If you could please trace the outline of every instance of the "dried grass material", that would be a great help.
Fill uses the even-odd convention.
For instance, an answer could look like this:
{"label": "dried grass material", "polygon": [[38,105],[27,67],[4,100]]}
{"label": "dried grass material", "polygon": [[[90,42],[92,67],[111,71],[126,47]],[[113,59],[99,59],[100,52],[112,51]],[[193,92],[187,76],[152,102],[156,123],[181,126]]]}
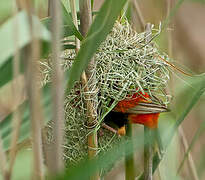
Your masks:
{"label": "dried grass material", "polygon": [[[87,120],[86,113],[86,109],[84,101],[86,96],[83,90],[83,88],[80,82],[76,82],[75,86],[69,95],[67,95],[65,102],[66,131],[65,146],[65,159],[71,162],[76,162],[83,158],[87,155],[87,136],[90,131],[97,130],[100,128],[100,124],[108,111],[110,111],[117,101],[124,99],[129,94],[135,93],[137,89],[144,92],[145,88],[151,95],[157,95],[165,104],[169,104],[169,97],[163,92],[169,79],[169,69],[168,64],[158,58],[159,56],[168,61],[167,55],[160,53],[156,44],[152,42],[145,44],[145,33],[141,33],[139,34],[133,31],[127,20],[123,23],[116,22],[115,26],[106,39],[101,45],[94,57],[97,63],[96,74],[98,92],[94,92],[90,89],[91,96],[98,100],[97,106],[98,112],[97,119],[99,124],[93,128],[89,129],[86,124]],[[99,135],[99,146],[98,151],[103,152],[110,148],[114,144],[120,141],[120,138],[113,134],[103,129],[103,135]],[[62,55],[64,60],[62,63],[64,69],[68,69],[72,64],[72,63],[75,58],[75,50],[67,50]],[[41,63],[44,67],[43,73],[45,78],[43,82],[45,83],[49,81],[49,73],[51,69],[49,64]],[[158,30],[153,30],[153,35],[159,33]],[[116,100],[111,104],[111,99]]]}

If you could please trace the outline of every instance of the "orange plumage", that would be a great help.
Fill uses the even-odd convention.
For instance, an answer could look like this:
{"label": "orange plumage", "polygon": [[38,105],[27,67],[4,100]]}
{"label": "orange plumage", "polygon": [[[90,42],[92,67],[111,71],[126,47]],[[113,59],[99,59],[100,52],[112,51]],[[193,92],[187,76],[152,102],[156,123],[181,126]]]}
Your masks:
{"label": "orange plumage", "polygon": [[136,106],[141,102],[150,102],[147,100],[151,97],[145,92],[145,93],[144,95],[141,91],[139,92],[138,92],[132,95],[132,97],[127,97],[129,98],[118,102],[119,103],[115,106],[114,111],[116,111],[124,113],[131,108],[135,107]]}
{"label": "orange plumage", "polygon": [[135,123],[144,125],[150,128],[157,128],[158,124],[158,120],[160,113],[155,113],[151,114],[130,114],[128,117],[129,122],[131,123]]}
{"label": "orange plumage", "polygon": [[126,123],[134,123],[141,124],[150,128],[157,128],[158,124],[158,119],[161,112],[165,112],[168,111],[168,110],[165,105],[160,102],[156,97],[154,99],[150,97],[148,93],[146,92],[142,93],[141,91],[134,94],[130,97],[117,103],[118,104],[114,107],[113,111],[110,112],[105,119],[105,123],[111,121],[118,125],[119,129],[121,130]]}
{"label": "orange plumage", "polygon": [[[148,94],[149,93],[144,92],[144,95],[141,91],[132,95],[132,97],[125,100],[123,100],[119,102],[118,103],[114,109],[114,111],[125,113],[128,113],[128,122],[142,124],[150,128],[156,128],[158,123],[158,120],[160,112],[167,111],[166,107],[159,104],[154,103],[153,101]],[[153,112],[151,110],[152,107]],[[155,109],[153,109],[154,106]],[[141,110],[140,108],[141,106]]]}

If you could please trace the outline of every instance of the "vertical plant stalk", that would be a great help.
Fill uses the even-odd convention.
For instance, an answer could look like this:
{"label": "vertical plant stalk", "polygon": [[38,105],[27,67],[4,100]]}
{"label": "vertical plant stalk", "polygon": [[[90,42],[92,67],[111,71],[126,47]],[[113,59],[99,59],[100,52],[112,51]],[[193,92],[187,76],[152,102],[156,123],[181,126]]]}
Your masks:
{"label": "vertical plant stalk", "polygon": [[52,108],[53,116],[53,122],[52,126],[53,134],[53,142],[50,147],[49,154],[48,163],[49,173],[54,174],[56,174],[62,171],[64,167],[63,158],[63,148],[62,143],[63,145],[64,129],[64,101],[63,70],[61,69],[60,62],[60,45],[61,23],[61,14],[60,1],[58,0],[51,0],[51,15],[52,21],[51,25],[52,33],[52,58],[53,72],[51,77],[52,79],[52,94],[53,104]]}
{"label": "vertical plant stalk", "polygon": [[30,26],[32,39],[32,43],[25,48],[24,53],[25,57],[24,62],[26,65],[26,84],[27,88],[26,88],[28,96],[30,109],[31,123],[32,144],[33,148],[33,163],[34,163],[33,167],[34,179],[40,179],[38,180],[44,179],[43,170],[43,157],[42,148],[41,129],[41,125],[43,120],[43,116],[42,109],[40,101],[41,93],[37,83],[38,81],[37,75],[38,67],[37,61],[39,58],[39,41],[33,35],[33,29],[32,31],[33,26],[32,22],[32,18],[31,13],[29,18],[30,24]]}
{"label": "vertical plant stalk", "polygon": [[[24,57],[24,62],[26,70],[25,74],[26,80],[26,89],[29,101],[30,112],[31,120],[31,130],[32,138],[33,160],[33,179],[36,180],[42,180],[44,179],[43,168],[43,159],[42,146],[41,131],[41,127],[43,119],[43,115],[42,110],[40,99],[41,99],[41,92],[38,83],[38,62],[37,62],[40,58],[40,45],[39,41],[34,35],[39,28],[37,27],[34,28],[35,24],[33,22],[32,14],[34,14],[34,11],[32,1],[26,1],[23,5],[28,14],[28,21],[30,30],[31,40],[32,40],[30,44],[25,47],[23,51]],[[21,7],[19,6],[22,5],[17,3],[17,7]],[[35,28],[35,33],[34,31]]]}
{"label": "vertical plant stalk", "polygon": [[[24,51],[24,62],[26,66],[26,82],[27,88],[26,88],[28,96],[30,109],[31,123],[32,144],[33,148],[33,178],[36,180],[42,180],[44,179],[43,168],[43,161],[42,144],[41,131],[41,127],[43,120],[43,115],[41,103],[40,98],[41,100],[41,92],[38,83],[38,61],[40,58],[40,44],[39,40],[35,38],[34,34],[34,25],[32,21],[33,7],[29,1],[28,4],[28,9],[27,9],[29,21],[31,38],[32,40],[31,44],[26,47]],[[35,31],[38,30],[38,27],[35,27]]]}
{"label": "vertical plant stalk", "polygon": [[0,164],[0,172],[5,180],[9,179],[6,177],[8,177],[7,162],[6,154],[5,154],[2,143],[2,139],[0,135],[0,155],[1,159]]}
{"label": "vertical plant stalk", "polygon": [[[170,29],[167,33],[168,47],[168,53],[171,58],[172,56],[173,50],[173,46],[172,43],[173,45],[172,40],[172,33]],[[174,1],[170,0],[166,0],[166,4],[167,8],[166,7],[167,11],[166,18],[168,18],[170,14],[171,8],[173,7]],[[173,25],[174,24],[170,22],[169,24],[169,28],[171,29]]]}
{"label": "vertical plant stalk", "polygon": [[[70,5],[72,16],[73,22],[76,27],[77,31],[78,29],[77,14],[76,5],[75,4],[75,0],[70,0]],[[80,48],[80,41],[76,36],[75,39],[76,48],[75,51],[76,49],[76,54],[77,54]]]}
{"label": "vertical plant stalk", "polygon": [[[43,155],[42,151],[41,130],[41,126],[43,119],[42,110],[40,102],[41,93],[37,83],[38,78],[37,77],[38,65],[37,60],[39,59],[40,55],[40,50],[39,41],[34,36],[33,25],[34,27],[33,21],[32,23],[33,6],[31,1],[26,1],[26,3],[21,3],[21,1],[16,1],[17,8],[20,10],[20,9],[24,9],[27,11],[28,15],[28,19],[30,31],[32,42],[23,49],[24,60],[24,64],[26,68],[25,72],[26,82],[26,89],[28,96],[30,109],[31,123],[32,144],[33,154],[33,179],[36,180],[42,180],[44,179],[43,168]],[[36,31],[39,28],[35,28]]]}
{"label": "vertical plant stalk", "polygon": [[[192,157],[191,153],[189,151],[188,158],[188,165],[190,172],[192,175],[193,180],[199,180],[198,174],[197,173],[195,164]],[[190,148],[188,147],[188,143],[183,130],[181,126],[180,125],[178,132],[179,130],[179,133],[181,140],[184,150],[185,154],[188,150]],[[178,172],[182,169],[179,169],[177,173],[180,173]]]}
{"label": "vertical plant stalk", "polygon": [[[27,90],[29,101],[29,102],[31,113],[32,141],[34,157],[34,179],[44,179],[43,170],[43,161],[42,144],[41,131],[41,127],[43,120],[43,116],[42,109],[40,101],[40,90],[37,83],[37,64],[36,60],[39,59],[38,52],[39,54],[38,47],[38,40],[33,40],[32,45],[32,50],[31,55],[27,51],[26,60],[28,60],[29,61],[27,67],[26,74],[27,78],[26,82],[27,86]],[[29,58],[30,55],[30,60]]]}
{"label": "vertical plant stalk", "polygon": [[[129,156],[125,156],[125,179],[127,180],[131,180],[135,179],[135,174],[134,159],[134,155],[132,152]],[[132,125],[130,124],[127,125],[126,135],[131,141],[131,146],[133,150],[132,134]]]}
{"label": "vertical plant stalk", "polygon": [[[91,127],[95,127],[97,114],[97,109],[96,82],[96,63],[93,58],[88,65],[85,73],[82,73],[82,75],[81,79],[83,84],[86,84],[85,88],[85,92],[87,96],[86,99],[87,113],[88,121],[88,125]],[[91,1],[89,0],[81,0],[79,1],[80,13],[80,29],[83,36],[85,37],[92,22]],[[97,140],[97,131],[92,131],[88,136],[88,154],[89,158],[94,158],[97,154],[98,143]],[[97,173],[91,177],[92,180],[96,180],[99,179],[99,174]]]}
{"label": "vertical plant stalk", "polygon": [[144,180],[152,180],[152,171],[153,159],[152,161],[153,157],[153,150],[151,138],[151,130],[149,128],[145,127],[144,128],[144,142],[145,140],[144,145]]}
{"label": "vertical plant stalk", "polygon": [[157,174],[158,180],[162,180],[160,169],[160,166],[157,170]]}
{"label": "vertical plant stalk", "polygon": [[146,24],[145,25],[145,21],[141,11],[138,4],[137,0],[131,0],[133,13],[132,14],[133,19],[135,17],[134,14],[136,15],[139,23],[140,30],[143,31],[144,31],[144,28]]}
{"label": "vertical plant stalk", "polygon": [[[17,18],[16,21],[14,23],[14,33],[13,31],[14,37],[13,35],[15,50],[16,48],[15,53],[13,60],[13,77],[12,90],[14,103],[15,105],[20,101],[19,97],[20,93],[20,91],[18,83],[18,76],[20,75],[19,71],[20,72],[19,68],[20,66],[20,56],[18,44],[18,23]],[[16,110],[13,115],[12,124],[12,132],[11,145],[9,157],[10,160],[9,165],[8,175],[8,179],[11,178],[12,172],[12,171],[16,157],[17,151],[17,146],[20,129],[21,121],[21,115],[20,110],[19,108],[15,108]],[[17,10],[14,4],[14,15],[16,15],[17,11]]]}
{"label": "vertical plant stalk", "polygon": [[[169,57],[173,58],[173,35],[172,31],[173,25],[173,21],[170,21],[168,25],[169,27],[167,31],[167,49]],[[166,19],[168,19],[172,8],[174,5],[175,1],[171,0],[166,0],[166,11],[167,9]],[[166,88],[167,93],[170,94],[175,94],[174,89],[174,80],[172,76],[170,76],[169,87],[170,88]]]}
{"label": "vertical plant stalk", "polygon": [[[47,139],[48,137],[48,129],[45,127],[44,127],[41,132],[42,136],[42,144],[44,159],[44,163],[47,167],[50,161],[49,160],[49,151],[51,147],[50,148],[50,144]],[[52,16],[51,15],[51,11],[52,9],[51,4],[52,6],[52,1],[50,0],[48,0],[47,13],[48,17]]]}
{"label": "vertical plant stalk", "polygon": [[[145,126],[144,127],[144,180],[152,180],[152,176],[153,162],[153,154],[152,139],[151,141],[152,137],[152,132],[151,132],[152,130]],[[151,37],[151,24],[149,23],[147,23],[145,29],[146,33],[146,37],[145,41],[148,42],[150,41]]]}
{"label": "vertical plant stalk", "polygon": [[[126,180],[133,179],[135,178],[136,173],[134,163],[134,154],[132,153],[131,155],[125,158],[125,176]],[[139,24],[141,31],[144,31],[145,25],[145,21],[141,11],[138,4],[136,0],[131,0],[130,3],[131,3],[132,11],[132,21],[133,19],[133,22],[136,15],[139,22]],[[130,138],[132,138],[132,125],[130,124],[128,124],[127,129],[127,136]]]}
{"label": "vertical plant stalk", "polygon": [[48,0],[48,13],[47,11],[48,16],[51,16],[52,4],[52,0]]}

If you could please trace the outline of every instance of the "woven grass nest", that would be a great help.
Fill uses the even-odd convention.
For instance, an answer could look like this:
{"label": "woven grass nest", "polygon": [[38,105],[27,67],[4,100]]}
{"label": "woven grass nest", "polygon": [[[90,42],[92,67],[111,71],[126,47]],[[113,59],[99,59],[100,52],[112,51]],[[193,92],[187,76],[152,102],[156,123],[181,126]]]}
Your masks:
{"label": "woven grass nest", "polygon": [[[100,124],[103,120],[103,117],[108,109],[110,109],[110,100],[114,99],[116,102],[125,98],[130,94],[135,93],[136,89],[142,91],[147,90],[149,94],[154,95],[163,100],[166,105],[170,102],[168,96],[164,92],[165,88],[169,79],[169,66],[166,62],[161,60],[159,57],[169,61],[168,55],[159,52],[157,45],[153,42],[146,42],[146,32],[138,33],[133,30],[127,21],[122,22],[124,23],[116,22],[112,30],[109,34],[104,42],[100,46],[94,57],[96,64],[96,70],[92,74],[96,76],[97,82],[95,90],[90,87],[89,86],[90,92],[86,92],[92,94],[92,100],[97,101],[96,105],[98,110],[97,115],[97,120],[99,124],[93,129],[87,128],[86,123],[87,119],[86,114],[85,98],[87,97],[84,92],[84,88],[80,82],[76,82],[75,86],[72,90],[71,93],[66,96],[65,103],[65,114],[66,120],[65,133],[64,156],[65,160],[70,162],[75,163],[87,156],[88,145],[87,144],[87,135],[92,131],[100,128]],[[120,138],[116,135],[106,130],[103,130],[103,135],[98,137],[98,152],[102,153],[111,147],[116,143],[120,141]],[[64,57],[62,63],[63,68],[66,69],[70,68],[75,57],[75,50],[67,50],[61,55]],[[51,67],[48,62],[41,63],[43,69],[44,83],[50,81],[50,75]],[[158,30],[153,30],[152,37],[159,33]]]}

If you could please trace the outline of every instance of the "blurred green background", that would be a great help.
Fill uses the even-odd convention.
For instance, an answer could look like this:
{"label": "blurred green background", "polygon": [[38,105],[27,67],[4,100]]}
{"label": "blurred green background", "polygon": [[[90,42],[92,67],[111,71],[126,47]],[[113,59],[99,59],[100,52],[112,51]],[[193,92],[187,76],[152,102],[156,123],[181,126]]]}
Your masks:
{"label": "blurred green background", "polygon": [[[205,2],[202,0],[185,0],[180,2],[182,2],[172,18],[169,24],[162,33],[155,41],[158,43],[160,50],[166,52],[173,60],[173,64],[181,68],[194,74],[199,74],[205,72],[205,40],[204,42],[205,36]],[[194,165],[200,179],[205,179],[205,155],[204,151],[205,147],[205,130],[204,126],[205,122],[205,95],[202,95],[199,101],[184,120],[180,128],[183,129],[184,134],[184,138],[191,149],[191,155],[193,159]],[[193,178],[190,174],[190,168],[187,159],[180,173],[180,177],[175,177],[176,172],[184,156],[184,150],[182,136],[178,131],[167,150],[165,157],[160,165],[160,170],[155,173],[154,179],[157,180],[161,177],[161,179],[169,180],[177,179],[192,180]],[[191,92],[197,83],[199,77],[188,77],[173,69],[169,85],[167,91],[173,95],[171,105],[171,109],[175,109],[177,106],[176,112],[180,113],[185,106],[188,101],[192,96]],[[168,15],[168,9],[170,10],[179,1],[165,0],[157,0],[153,1],[149,0],[140,0],[138,3],[145,21],[154,24],[157,28],[160,22],[164,22]],[[23,179],[21,169],[24,169],[24,178],[27,179],[30,174],[29,172],[28,165],[31,161],[30,150],[24,150],[20,152],[16,163],[19,161],[24,162],[20,168],[15,166],[14,170],[16,175],[16,179]],[[16,107],[13,103],[11,92],[9,92],[9,86],[0,89],[0,116],[3,117],[7,110]],[[0,3],[0,24],[3,24],[7,19],[13,15],[12,8],[13,7],[12,0],[8,0]],[[112,170],[105,177],[106,180],[124,180],[124,161],[119,161]],[[160,127],[162,135],[166,136],[166,133],[176,120],[175,114],[169,113],[167,114],[163,114],[160,118]],[[35,2],[37,13],[40,19],[47,16],[47,1],[36,0]],[[142,158],[142,152],[135,153],[136,165],[143,169]],[[94,0],[94,10],[97,11],[99,9],[103,2],[102,0]],[[139,33],[140,32],[139,21],[133,16],[133,25]],[[142,127],[139,125],[134,125],[134,131],[142,131]],[[190,87],[190,92],[187,90],[185,94],[181,95],[185,87]],[[193,142],[192,146],[189,145]]]}

